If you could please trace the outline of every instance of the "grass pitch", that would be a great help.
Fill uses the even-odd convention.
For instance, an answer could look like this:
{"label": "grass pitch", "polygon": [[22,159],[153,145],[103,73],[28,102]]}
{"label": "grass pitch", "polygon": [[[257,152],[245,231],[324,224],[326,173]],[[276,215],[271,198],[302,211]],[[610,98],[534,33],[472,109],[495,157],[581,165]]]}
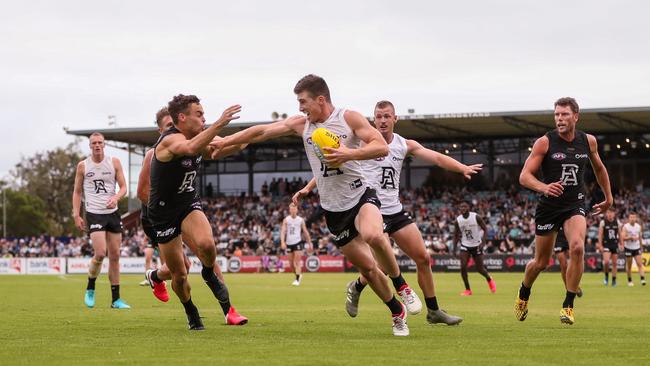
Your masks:
{"label": "grass pitch", "polygon": [[[543,273],[533,288],[527,321],[519,322],[513,316],[513,300],[523,274],[494,273],[498,289],[496,294],[490,294],[484,280],[476,274],[469,274],[475,295],[461,298],[462,282],[458,273],[434,274],[439,302],[442,308],[465,319],[459,327],[427,325],[424,312],[408,318],[411,335],[405,338],[392,336],[389,312],[368,287],[361,297],[359,317],[351,319],[344,310],[344,286],[355,274],[307,274],[299,288],[291,286],[292,274],[232,274],[226,276],[234,306],[251,321],[244,327],[225,326],[220,308],[198,275],[190,275],[194,301],[198,306],[207,329],[202,332],[188,332],[183,308],[172,292],[169,303],[161,303],[153,297],[148,287],[137,286],[143,276],[122,275],[121,295],[133,308],[129,310],[110,310],[110,289],[105,275],[97,281],[96,307],[90,310],[83,305],[84,275],[50,276],[0,276],[0,365],[98,365],[206,364],[229,365],[497,365],[650,365],[650,286],[641,287],[635,274],[636,287],[628,288],[624,276],[619,276],[619,287],[603,287],[601,274],[586,274],[583,278],[584,297],[576,300],[576,325],[560,325],[559,312],[564,295],[559,273]],[[407,281],[417,288],[415,274],[406,274]]]}

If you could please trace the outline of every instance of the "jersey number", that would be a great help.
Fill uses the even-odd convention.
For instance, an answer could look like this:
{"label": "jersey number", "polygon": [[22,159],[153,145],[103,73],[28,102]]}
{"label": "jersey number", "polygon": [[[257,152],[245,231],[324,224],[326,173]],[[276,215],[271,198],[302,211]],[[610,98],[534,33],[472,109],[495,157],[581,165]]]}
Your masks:
{"label": "jersey number", "polygon": [[194,180],[196,176],[196,171],[189,171],[191,172],[186,172],[180,187],[179,188],[177,192],[178,193],[180,194],[188,192],[192,192],[195,190],[194,185]]}
{"label": "jersey number", "polygon": [[382,173],[380,185],[382,189],[388,189],[386,188],[396,189],[395,178],[395,169],[392,167],[382,167]]}

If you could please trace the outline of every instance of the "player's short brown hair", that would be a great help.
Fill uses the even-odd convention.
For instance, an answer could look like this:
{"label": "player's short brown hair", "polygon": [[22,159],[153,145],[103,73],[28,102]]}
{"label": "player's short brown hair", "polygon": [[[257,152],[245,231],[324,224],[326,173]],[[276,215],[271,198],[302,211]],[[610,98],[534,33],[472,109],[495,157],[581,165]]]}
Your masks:
{"label": "player's short brown hair", "polygon": [[178,122],[178,115],[181,113],[187,114],[189,106],[193,103],[200,104],[200,99],[194,95],[186,95],[181,94],[174,96],[172,100],[168,102],[167,108],[175,126]]}
{"label": "player's short brown hair", "polygon": [[167,107],[162,107],[156,114],[156,123],[159,128],[162,128],[161,123],[162,125],[162,120],[165,119],[163,118],[170,115],[169,111]]}
{"label": "player's short brown hair", "polygon": [[304,91],[308,92],[313,99],[323,94],[327,102],[331,102],[330,93],[328,86],[324,79],[321,77],[313,74],[309,74],[300,79],[295,86],[293,91],[296,95]]}
{"label": "player's short brown hair", "polygon": [[387,100],[382,100],[378,102],[377,102],[375,106],[375,110],[379,108],[383,108],[390,107],[393,111],[394,114],[395,112],[395,108],[392,102],[391,102]]}
{"label": "player's short brown hair", "polygon": [[579,113],[579,106],[577,102],[574,98],[570,97],[563,97],[559,99],[554,103],[554,107],[561,106],[565,107],[569,106],[573,112],[574,113]]}
{"label": "player's short brown hair", "polygon": [[99,136],[103,139],[101,140],[105,140],[105,136],[102,133],[98,132],[93,132],[90,136],[89,134],[89,139],[94,136]]}

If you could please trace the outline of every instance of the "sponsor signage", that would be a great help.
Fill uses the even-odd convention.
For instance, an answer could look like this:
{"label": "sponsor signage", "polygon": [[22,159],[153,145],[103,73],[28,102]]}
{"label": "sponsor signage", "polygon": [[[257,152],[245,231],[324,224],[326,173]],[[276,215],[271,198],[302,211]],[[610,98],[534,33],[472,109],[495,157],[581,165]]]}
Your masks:
{"label": "sponsor signage", "polygon": [[0,274],[26,274],[26,258],[0,258]]}
{"label": "sponsor signage", "polygon": [[58,258],[44,257],[42,258],[26,258],[26,274],[66,274],[66,258]]}

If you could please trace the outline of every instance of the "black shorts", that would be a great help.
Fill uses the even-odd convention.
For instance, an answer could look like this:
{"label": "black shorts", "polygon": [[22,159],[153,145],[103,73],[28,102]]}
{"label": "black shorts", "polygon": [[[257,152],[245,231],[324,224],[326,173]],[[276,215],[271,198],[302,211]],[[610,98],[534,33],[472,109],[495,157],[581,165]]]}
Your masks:
{"label": "black shorts", "polygon": [[97,214],[86,212],[86,217],[88,232],[91,233],[101,231],[105,231],[113,233],[122,233],[123,227],[119,213],[116,211],[109,214]]}
{"label": "black shorts", "polygon": [[413,222],[411,217],[406,211],[402,211],[395,214],[389,215],[383,215],[384,227],[384,232],[388,233],[389,235],[394,233]]}
{"label": "black shorts", "polygon": [[480,256],[484,254],[480,244],[479,246],[473,247],[469,247],[462,245],[461,244],[460,251],[463,252],[467,252],[471,257],[475,257]]}
{"label": "black shorts", "polygon": [[179,235],[181,234],[181,226],[183,221],[192,211],[197,210],[203,211],[200,199],[197,199],[184,209],[181,209],[177,212],[181,213],[174,218],[163,222],[157,222],[151,218],[151,211],[149,216],[152,225],[155,241],[159,244],[164,244],[169,242]]}
{"label": "black shorts", "polygon": [[150,221],[147,217],[141,217],[141,222],[143,230],[148,239],[147,248],[157,248],[158,244],[156,237],[155,232],[152,225]]}
{"label": "black shorts", "polygon": [[618,254],[618,245],[615,243],[611,244],[605,243],[603,245],[603,251],[605,252],[609,252],[612,254]]}
{"label": "black shorts", "polygon": [[348,210],[340,212],[335,212],[324,210],[326,222],[329,230],[335,237],[334,242],[337,247],[342,247],[353,239],[359,234],[354,224],[355,219],[360,209],[364,204],[369,203],[373,204],[379,208],[382,207],[375,190],[371,188],[367,188],[357,204],[352,208]]}
{"label": "black shorts", "polygon": [[558,231],[560,227],[562,227],[565,221],[573,216],[577,215],[586,216],[586,210],[582,207],[573,207],[563,210],[556,210],[546,209],[538,206],[535,217],[536,230],[534,234],[544,236],[554,231]]}
{"label": "black shorts", "polygon": [[632,249],[624,248],[624,253],[626,258],[633,257],[634,257],[641,254],[641,249]]}
{"label": "black shorts", "polygon": [[554,252],[557,253],[565,252],[569,250],[569,247],[568,242],[564,241],[556,241],[554,248]]}
{"label": "black shorts", "polygon": [[300,241],[300,242],[295,244],[289,245],[287,243],[287,252],[290,253],[297,251],[302,251],[304,248],[304,241]]}

